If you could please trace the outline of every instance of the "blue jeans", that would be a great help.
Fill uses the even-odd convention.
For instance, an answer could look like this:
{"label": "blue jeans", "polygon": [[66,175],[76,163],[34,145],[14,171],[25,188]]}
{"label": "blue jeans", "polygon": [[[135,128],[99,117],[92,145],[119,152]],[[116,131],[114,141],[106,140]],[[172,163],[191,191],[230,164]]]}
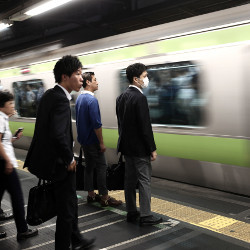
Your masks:
{"label": "blue jeans", "polygon": [[100,148],[99,144],[92,144],[94,145],[82,146],[84,154],[86,166],[84,176],[84,190],[87,191],[93,191],[94,189],[93,181],[94,175],[94,171],[96,172],[97,184],[98,190],[100,195],[104,195],[108,194],[108,191],[106,187],[106,175],[107,165],[104,153],[100,152]]}

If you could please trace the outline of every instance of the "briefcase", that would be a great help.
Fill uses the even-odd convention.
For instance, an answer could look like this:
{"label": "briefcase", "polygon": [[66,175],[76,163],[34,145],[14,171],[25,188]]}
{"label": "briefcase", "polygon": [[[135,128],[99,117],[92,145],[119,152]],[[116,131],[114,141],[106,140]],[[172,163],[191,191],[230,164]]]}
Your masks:
{"label": "briefcase", "polygon": [[124,186],[125,170],[125,162],[123,161],[123,157],[121,154],[120,156],[117,164],[114,164],[108,167],[107,170],[107,177],[106,181],[107,189],[110,190],[124,190]]}
{"label": "briefcase", "polygon": [[32,226],[40,225],[41,224],[49,220],[55,216],[56,216],[56,204],[55,199],[53,182],[49,182],[44,180],[39,179],[38,185],[30,189],[29,194],[28,200],[27,215],[26,219],[28,224]]}

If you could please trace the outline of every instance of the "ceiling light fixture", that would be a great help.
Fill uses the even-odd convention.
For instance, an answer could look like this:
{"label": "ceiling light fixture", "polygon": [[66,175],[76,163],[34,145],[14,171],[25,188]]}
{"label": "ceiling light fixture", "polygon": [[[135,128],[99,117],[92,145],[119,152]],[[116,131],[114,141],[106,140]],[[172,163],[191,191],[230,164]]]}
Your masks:
{"label": "ceiling light fixture", "polygon": [[0,31],[4,30],[9,27],[12,26],[12,23],[0,23]]}
{"label": "ceiling light fixture", "polygon": [[25,14],[29,16],[33,16],[38,15],[52,9],[62,5],[71,1],[73,0],[52,0],[50,1],[45,3],[30,10],[24,13]]}

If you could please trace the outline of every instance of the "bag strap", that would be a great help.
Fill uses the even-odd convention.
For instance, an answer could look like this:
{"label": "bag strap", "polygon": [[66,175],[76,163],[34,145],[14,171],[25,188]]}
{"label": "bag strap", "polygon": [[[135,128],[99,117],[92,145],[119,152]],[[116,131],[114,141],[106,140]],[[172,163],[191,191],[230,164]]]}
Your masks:
{"label": "bag strap", "polygon": [[82,163],[82,147],[80,147],[79,157],[78,160],[78,164],[81,165]]}
{"label": "bag strap", "polygon": [[123,155],[121,153],[118,161],[118,163],[122,163],[123,161]]}

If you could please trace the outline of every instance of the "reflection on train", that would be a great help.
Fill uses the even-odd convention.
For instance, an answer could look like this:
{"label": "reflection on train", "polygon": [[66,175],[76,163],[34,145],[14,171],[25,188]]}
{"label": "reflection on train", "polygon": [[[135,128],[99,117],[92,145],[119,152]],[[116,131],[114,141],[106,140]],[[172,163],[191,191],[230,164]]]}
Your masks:
{"label": "reflection on train", "polygon": [[[45,89],[44,84],[42,79],[30,79],[32,80],[13,82],[12,86],[14,95],[15,107],[17,114],[19,117],[23,117],[36,118],[36,111],[40,100],[45,91]],[[72,99],[70,103],[72,117],[75,121],[75,102],[78,94],[74,90],[71,94]]]}
{"label": "reflection on train", "polygon": [[[153,124],[163,124],[161,125],[169,124],[182,125],[199,126],[203,124],[202,116],[202,107],[205,103],[205,99],[200,91],[199,72],[198,65],[188,61],[186,62],[180,62],[148,66],[148,74],[150,82],[149,86],[145,89],[143,89],[143,92],[147,98],[150,110],[151,119]],[[127,88],[128,84],[126,77],[126,73],[125,69],[120,71],[120,82],[121,92]]]}
{"label": "reflection on train", "polygon": [[19,116],[24,117],[36,118],[36,111],[40,100],[45,90],[44,87],[43,81],[40,79],[30,79],[32,80],[14,82],[12,85],[13,89],[15,105],[15,108]]}

